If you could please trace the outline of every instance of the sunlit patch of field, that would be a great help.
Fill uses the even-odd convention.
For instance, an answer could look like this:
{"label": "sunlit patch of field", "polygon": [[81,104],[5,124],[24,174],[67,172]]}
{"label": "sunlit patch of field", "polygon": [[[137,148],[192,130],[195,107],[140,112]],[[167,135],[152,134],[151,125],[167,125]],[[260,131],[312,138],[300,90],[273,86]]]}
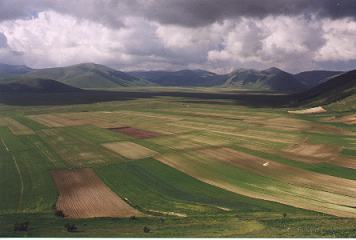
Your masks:
{"label": "sunlit patch of field", "polygon": [[105,164],[109,162],[114,162],[124,160],[124,159],[101,146],[96,144],[90,139],[72,132],[70,128],[54,128],[50,129],[46,129],[42,130],[37,133],[39,137],[49,145],[54,152],[58,155],[70,166],[75,166],[79,167],[96,164]]}
{"label": "sunlit patch of field", "polygon": [[115,142],[113,143],[109,143],[103,144],[104,147],[126,158],[134,160],[141,159],[153,156],[157,154],[157,153],[149,149],[135,143],[131,142]]}
{"label": "sunlit patch of field", "polygon": [[356,125],[356,114],[350,114],[352,115],[348,115],[340,117],[334,117],[336,116],[322,118],[322,121],[326,122],[330,122],[343,123],[349,125]]}
{"label": "sunlit patch of field", "polygon": [[29,135],[34,134],[34,132],[33,130],[18,122],[16,120],[9,117],[1,117],[0,120],[0,127],[8,127],[14,135]]}

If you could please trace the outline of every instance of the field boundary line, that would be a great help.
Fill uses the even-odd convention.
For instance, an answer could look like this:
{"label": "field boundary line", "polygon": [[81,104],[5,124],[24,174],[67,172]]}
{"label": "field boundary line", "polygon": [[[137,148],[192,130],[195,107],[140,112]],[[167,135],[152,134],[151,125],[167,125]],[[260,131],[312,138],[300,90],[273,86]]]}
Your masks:
{"label": "field boundary line", "polygon": [[21,206],[22,202],[23,194],[24,190],[24,186],[23,179],[21,172],[15,157],[13,155],[12,157],[13,159],[18,173],[20,178],[21,185],[20,192],[20,196],[18,205],[18,209]]}
{"label": "field boundary line", "polygon": [[2,143],[5,147],[8,152],[10,151],[8,147],[4,141],[2,137],[1,140]]}

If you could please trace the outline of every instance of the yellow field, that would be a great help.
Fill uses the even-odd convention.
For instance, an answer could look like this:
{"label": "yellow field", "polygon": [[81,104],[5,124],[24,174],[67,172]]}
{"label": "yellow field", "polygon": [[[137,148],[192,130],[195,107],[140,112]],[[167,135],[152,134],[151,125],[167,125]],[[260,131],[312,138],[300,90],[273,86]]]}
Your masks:
{"label": "yellow field", "polygon": [[157,154],[156,152],[132,142],[114,142],[116,143],[111,143],[103,144],[104,147],[114,152],[119,154],[124,157],[129,159],[136,160],[145,158],[153,156]]}

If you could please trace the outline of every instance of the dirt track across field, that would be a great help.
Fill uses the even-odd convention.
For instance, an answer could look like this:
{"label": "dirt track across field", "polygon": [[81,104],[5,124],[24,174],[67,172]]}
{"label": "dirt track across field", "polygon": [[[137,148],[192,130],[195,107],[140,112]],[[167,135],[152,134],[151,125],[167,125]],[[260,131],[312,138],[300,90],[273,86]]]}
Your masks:
{"label": "dirt track across field", "polygon": [[53,178],[59,193],[59,197],[56,204],[56,209],[63,212],[65,217],[74,218],[112,217],[119,217],[142,216],[143,214],[129,205],[108,188],[94,172],[93,170],[85,168],[86,169],[66,170],[56,170],[51,172]]}

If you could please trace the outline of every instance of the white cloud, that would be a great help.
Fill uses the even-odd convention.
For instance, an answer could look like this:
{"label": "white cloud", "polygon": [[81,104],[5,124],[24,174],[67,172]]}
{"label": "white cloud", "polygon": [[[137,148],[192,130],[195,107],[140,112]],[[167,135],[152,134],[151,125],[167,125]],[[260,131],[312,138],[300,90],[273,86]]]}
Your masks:
{"label": "white cloud", "polygon": [[[163,24],[137,16],[120,16],[121,27],[115,27],[96,21],[57,12],[48,9],[31,18],[4,21],[0,23],[0,47],[3,46],[0,51],[0,61],[7,61],[24,63],[32,67],[42,67],[61,66],[84,62],[93,62],[110,65],[125,70],[140,69],[164,69],[203,68],[225,72],[239,67],[264,68],[272,66],[280,67],[290,71],[297,71],[314,68],[322,68],[324,61],[356,61],[356,23],[352,18],[333,19],[319,19],[315,17],[293,16],[270,16],[260,19],[249,17],[230,19],[199,27],[188,27]],[[92,10],[88,10],[81,14],[88,15]]]}
{"label": "white cloud", "polygon": [[326,43],[320,50],[315,58],[316,60],[323,61],[343,61],[356,60],[356,22],[348,17],[343,19],[333,20],[327,19],[322,21],[322,28],[325,34]]}

